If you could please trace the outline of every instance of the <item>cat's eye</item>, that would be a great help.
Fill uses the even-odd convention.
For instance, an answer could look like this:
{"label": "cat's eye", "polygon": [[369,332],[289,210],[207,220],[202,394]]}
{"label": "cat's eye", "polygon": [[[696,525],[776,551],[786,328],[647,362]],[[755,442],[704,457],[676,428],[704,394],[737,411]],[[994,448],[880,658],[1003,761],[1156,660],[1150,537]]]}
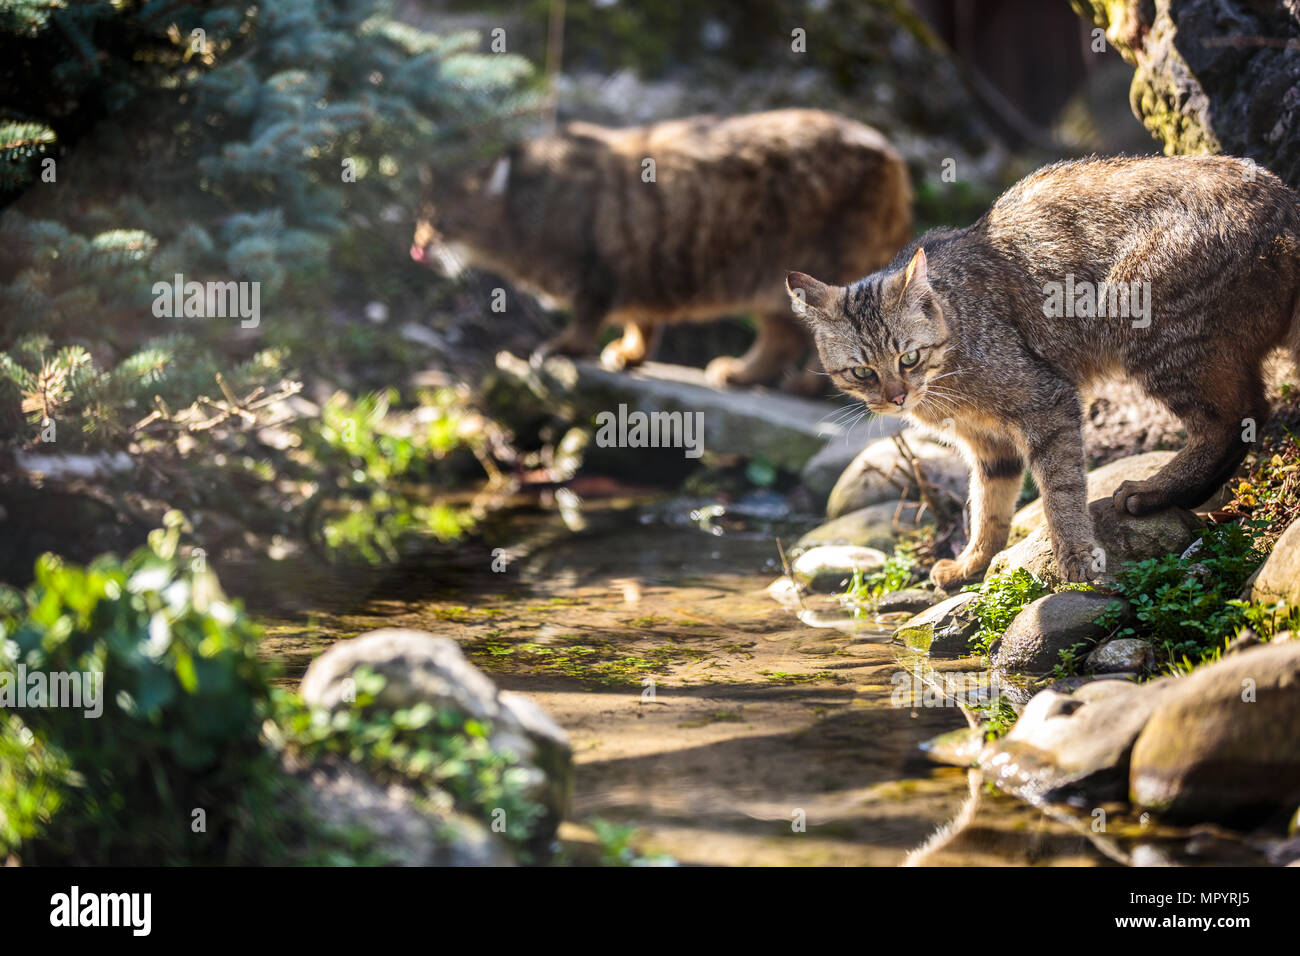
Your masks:
{"label": "cat's eye", "polygon": [[864,382],[870,382],[875,380],[877,376],[873,369],[863,366],[858,366],[850,368],[850,373],[857,379]]}
{"label": "cat's eye", "polygon": [[913,350],[899,357],[899,361],[901,368],[906,369],[912,368],[918,363],[920,356],[918,350]]}

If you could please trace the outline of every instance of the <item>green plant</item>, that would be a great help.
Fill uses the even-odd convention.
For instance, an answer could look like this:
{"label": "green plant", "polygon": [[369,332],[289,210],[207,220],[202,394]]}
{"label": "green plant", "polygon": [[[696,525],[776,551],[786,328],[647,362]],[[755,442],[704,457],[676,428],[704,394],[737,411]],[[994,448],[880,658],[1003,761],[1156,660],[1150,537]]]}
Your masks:
{"label": "green plant", "polygon": [[147,546],[123,560],[108,555],[82,568],[46,554],[37,563],[34,583],[24,595],[7,588],[0,602],[4,673],[46,676],[52,693],[55,680],[79,680],[80,706],[16,706],[0,732],[7,770],[12,786],[0,787],[0,848],[28,863],[101,864],[253,862],[284,857],[293,825],[280,810],[288,788],[258,737],[267,710],[270,672],[257,653],[260,633],[237,604],[226,599],[211,571],[179,556],[180,516],[173,513]]}
{"label": "green plant", "polygon": [[854,608],[855,616],[867,615],[883,595],[908,587],[916,577],[914,569],[917,562],[914,547],[908,542],[900,542],[895,551],[878,570],[864,575],[861,570],[855,570],[843,599]]}
{"label": "green plant", "polygon": [[529,796],[532,769],[520,766],[516,755],[492,748],[490,726],[450,709],[438,710],[424,703],[390,713],[371,706],[386,682],[382,676],[362,670],[356,674],[357,700],[332,712],[306,707],[296,694],[279,693],[276,697],[277,722],[288,746],[308,761],[330,753],[358,764],[380,781],[393,780],[415,786],[423,798],[436,809],[456,808],[490,826],[499,813],[505,836],[525,859],[529,857],[528,844],[546,810]]}
{"label": "green plant", "polygon": [[642,856],[632,844],[639,832],[635,825],[623,824],[596,817],[587,821],[599,844],[599,865],[611,867],[646,866],[669,866],[675,863],[668,855]]}
{"label": "green plant", "polygon": [[[0,451],[127,452],[132,492],[185,509],[206,536],[203,509],[237,521],[258,541],[304,537],[298,520],[315,517],[341,488],[350,499],[315,540],[330,551],[352,547],[373,557],[393,555],[393,540],[408,529],[453,539],[467,523],[449,509],[400,502],[393,480],[448,477],[430,466],[450,443],[466,440],[450,408],[405,433],[374,419],[392,414],[386,385],[429,363],[430,352],[399,334],[414,317],[448,322],[455,288],[403,257],[426,164],[448,175],[506,143],[536,103],[528,61],[515,54],[485,53],[476,34],[434,35],[395,20],[392,0],[278,0],[276,4],[0,0],[0,191],[0,301]],[[176,278],[259,290],[258,321],[174,314],[154,287]],[[304,379],[376,395],[329,403],[322,423],[289,398]],[[326,430],[360,423],[354,442],[338,432],[300,449],[267,446],[288,432]],[[350,506],[372,490],[384,493],[363,516]],[[120,499],[127,477],[106,480],[104,495]]]}
{"label": "green plant", "polygon": [[[273,670],[258,656],[261,632],[225,594],[204,562],[179,554],[183,518],[174,511],[144,547],[123,560],[109,555],[82,568],[46,554],[37,563],[35,583],[24,593],[0,587],[0,820],[0,858],[45,865],[379,863],[372,834],[336,829],[310,817],[301,784],[282,770],[286,748],[308,762],[327,753],[354,762],[379,779],[411,783],[435,812],[454,808],[490,824],[501,810],[506,836],[525,858],[543,808],[528,796],[536,771],[519,765],[515,755],[492,747],[490,726],[424,705],[389,713],[370,707],[384,679],[361,672],[356,703],[334,713],[307,708],[297,694],[272,688]],[[50,691],[61,682],[80,691],[72,700],[39,700],[32,689],[37,673]]]}
{"label": "green plant", "polygon": [[973,708],[974,712],[982,718],[982,728],[986,740],[993,740],[1006,734],[1014,725],[1019,715],[1008,698],[999,694],[992,697],[987,703]]}
{"label": "green plant", "polygon": [[1125,563],[1117,572],[1116,592],[1124,601],[1113,601],[1097,622],[1115,637],[1135,637],[1151,642],[1156,650],[1158,671],[1175,664],[1190,668],[1218,653],[1222,645],[1253,619],[1262,621],[1263,609],[1247,614],[1248,603],[1235,598],[1263,556],[1258,539],[1259,524],[1249,522],[1211,525],[1199,532],[1200,546],[1188,564],[1178,554]]}
{"label": "green plant", "polygon": [[1011,571],[989,576],[981,584],[968,586],[965,590],[977,592],[977,597],[967,606],[979,621],[980,627],[969,639],[969,646],[978,653],[987,655],[993,642],[999,638],[1021,610],[1032,601],[1051,593],[1051,589],[1028,571],[1018,568]]}
{"label": "green plant", "polygon": [[1054,666],[1050,676],[1054,680],[1060,680],[1078,673],[1081,665],[1089,650],[1093,647],[1092,643],[1086,641],[1076,643],[1067,648],[1061,649],[1058,653],[1058,661]]}

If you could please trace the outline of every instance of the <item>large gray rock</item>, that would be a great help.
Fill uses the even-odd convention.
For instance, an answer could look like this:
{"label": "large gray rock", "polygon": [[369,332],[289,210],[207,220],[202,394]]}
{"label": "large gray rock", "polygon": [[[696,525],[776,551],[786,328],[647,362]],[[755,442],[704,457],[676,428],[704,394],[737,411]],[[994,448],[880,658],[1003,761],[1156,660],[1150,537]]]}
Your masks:
{"label": "large gray rock", "polygon": [[1290,641],[1279,645],[1264,644],[1223,658],[1176,682],[1174,689],[1153,713],[1134,746],[1130,771],[1130,793],[1133,803],[1158,811],[1173,822],[1217,821],[1232,824],[1250,825],[1300,806],[1300,643]]}
{"label": "large gray rock", "polygon": [[793,556],[820,545],[851,545],[873,548],[892,554],[899,537],[936,524],[933,516],[927,509],[923,514],[920,503],[894,500],[883,502],[850,512],[830,520],[802,536],[790,551]]}
{"label": "large gray rock", "polygon": [[[809,494],[813,508],[822,509],[840,476],[850,465],[866,445],[880,438],[898,433],[904,426],[903,419],[887,416],[879,416],[867,413],[864,420],[856,421],[850,416],[841,431],[829,439],[823,448],[810,458],[801,472],[800,481]],[[840,416],[831,416],[832,420],[839,420]]]}
{"label": "large gray rock", "polygon": [[[612,372],[589,360],[574,361],[561,356],[551,356],[538,366],[505,352],[496,356],[496,369],[482,388],[495,414],[498,410],[514,428],[532,429],[536,421],[514,422],[528,409],[539,407],[571,423],[593,426],[601,411],[618,415],[620,404],[629,412],[690,415],[702,414],[702,452],[722,455],[761,456],[773,465],[798,473],[833,438],[845,431],[833,421],[834,407],[827,403],[757,388],[718,389],[708,385],[701,369],[649,362],[630,370]],[[617,447],[605,458],[627,460],[644,477],[659,466],[686,462],[683,449]],[[587,450],[592,458],[603,452],[598,439]]]}
{"label": "large gray rock", "polygon": [[[1089,506],[1095,537],[1102,550],[1100,579],[1107,580],[1125,561],[1138,561],[1170,554],[1181,554],[1192,541],[1202,524],[1192,512],[1174,508],[1139,517],[1116,511],[1110,497],[1093,500]],[[989,575],[1022,568],[1052,587],[1063,583],[1055,561],[1047,528],[1043,526],[994,557],[988,570]]]}
{"label": "large gray rock", "polygon": [[539,843],[551,835],[566,812],[572,788],[572,754],[567,735],[536,703],[518,693],[499,693],[494,683],[471,664],[453,639],[437,637],[422,631],[390,628],[369,632],[351,640],[337,642],[312,662],[302,681],[301,694],[307,705],[329,711],[349,707],[357,695],[356,672],[362,667],[385,678],[385,684],[370,707],[384,711],[405,710],[422,703],[438,709],[451,709],[492,727],[490,742],[495,750],[513,753],[520,763],[516,771],[524,776],[529,795],[548,810],[538,835]]}
{"label": "large gray rock", "polygon": [[1044,596],[1028,604],[1014,619],[993,649],[991,664],[995,673],[1009,673],[1030,675],[1047,675],[1058,664],[1060,652],[1080,643],[1092,643],[1104,636],[1105,631],[1094,622],[1109,606],[1113,599],[1106,595],[1081,591],[1064,591]]}
{"label": "large gray rock", "polygon": [[[881,438],[866,446],[843,472],[830,492],[827,504],[827,517],[834,518],[879,503],[905,497],[915,500],[918,496],[918,488],[908,478],[910,472],[893,438]],[[950,492],[959,500],[965,499],[970,474],[965,463],[953,449],[904,429],[903,435],[920,464],[927,480],[937,488]]]}
{"label": "large gray rock", "polygon": [[1141,685],[1117,680],[1095,681],[1081,686],[1072,695],[1045,690],[1032,697],[1008,735],[987,744],[979,756],[979,765],[996,785],[1029,801],[1086,803],[1123,799],[1127,791],[1130,755],[1134,744],[1150,716],[1177,683],[1172,679],[1162,679]]}
{"label": "large gray rock", "polygon": [[328,827],[343,832],[366,830],[372,839],[362,850],[367,856],[357,862],[419,867],[448,866],[512,866],[515,862],[510,850],[482,823],[448,808],[435,809],[411,788],[396,784],[381,785],[354,763],[331,756],[309,766],[289,766],[289,772],[302,781],[308,812]]}
{"label": "large gray rock", "polygon": [[1224,153],[1251,158],[1277,173],[1294,189],[1300,188],[1300,50],[1286,39],[1300,35],[1300,5],[1293,0],[1071,0],[1076,10],[1105,29],[1107,40],[1135,69],[1130,95],[1131,108],[1170,154]]}
{"label": "large gray rock", "polygon": [[914,634],[928,629],[930,633],[929,653],[933,655],[949,655],[964,656],[969,653],[968,641],[979,629],[979,622],[970,608],[970,604],[978,596],[973,592],[963,592],[949,598],[912,617],[894,631],[895,640],[904,641],[907,632]]}
{"label": "large gray rock", "polygon": [[1260,569],[1253,582],[1251,596],[1253,600],[1265,603],[1284,601],[1291,606],[1300,606],[1300,519],[1291,523],[1275,543],[1272,551]]}
{"label": "large gray rock", "polygon": [[[1176,455],[1174,451],[1153,451],[1117,459],[1092,471],[1087,474],[1087,496],[1089,501],[1110,497],[1125,480],[1139,481],[1147,479],[1157,472]],[[1042,499],[1038,498],[1020,509],[1013,515],[1009,542],[1015,543],[1046,524]],[[1221,506],[1227,498],[1221,488],[1215,495],[1194,510],[1205,510]]]}

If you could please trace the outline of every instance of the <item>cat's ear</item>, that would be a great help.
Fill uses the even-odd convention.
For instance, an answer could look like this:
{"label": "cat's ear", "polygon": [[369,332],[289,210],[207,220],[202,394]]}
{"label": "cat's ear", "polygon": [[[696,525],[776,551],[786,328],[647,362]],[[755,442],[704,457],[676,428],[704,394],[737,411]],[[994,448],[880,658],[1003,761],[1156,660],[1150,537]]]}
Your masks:
{"label": "cat's ear", "polygon": [[808,308],[825,313],[833,303],[835,289],[806,274],[797,271],[788,273],[786,281],[787,291],[791,299],[792,306],[796,315],[805,316]]}
{"label": "cat's ear", "polygon": [[920,295],[929,291],[927,259],[923,247],[918,247],[903,274],[894,278],[887,289],[886,301],[896,305],[901,305],[905,298]]}
{"label": "cat's ear", "polygon": [[511,162],[511,156],[503,156],[497,160],[490,174],[484,189],[484,194],[489,197],[499,197],[505,193],[509,181]]}

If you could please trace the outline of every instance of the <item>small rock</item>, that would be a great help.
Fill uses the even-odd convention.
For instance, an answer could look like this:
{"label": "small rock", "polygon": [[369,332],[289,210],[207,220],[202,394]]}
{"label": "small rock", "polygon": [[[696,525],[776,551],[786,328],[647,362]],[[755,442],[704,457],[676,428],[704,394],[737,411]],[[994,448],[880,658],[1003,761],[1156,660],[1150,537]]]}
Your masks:
{"label": "small rock", "polygon": [[1267,857],[1272,866],[1292,866],[1300,861],[1300,837],[1294,837],[1287,840],[1277,842],[1268,848]]}
{"label": "small rock", "polygon": [[368,632],[350,640],[336,642],[310,664],[300,687],[305,703],[331,711],[355,699],[356,689],[353,675],[361,666],[385,678],[385,685],[372,705],[380,710],[395,711],[426,702],[438,707],[450,706],[471,719],[493,721],[500,715],[496,688],[492,680],[474,667],[465,657],[458,643],[448,638],[438,638],[423,631],[389,628]]}
{"label": "small rock", "polygon": [[966,728],[941,734],[920,744],[920,748],[930,760],[936,763],[964,767],[970,767],[975,765],[984,746],[984,735],[978,728]]}
{"label": "small rock", "polygon": [[828,592],[842,590],[847,586],[855,571],[870,573],[882,568],[888,557],[879,549],[850,546],[820,546],[805,552],[794,560],[791,569],[795,579],[813,591]]}
{"label": "small rock", "polygon": [[[881,438],[866,446],[840,476],[829,495],[826,512],[828,517],[835,518],[874,504],[899,499],[900,487],[909,471],[893,438]],[[968,468],[958,453],[952,449],[904,431],[908,444],[923,468],[928,481],[936,487],[950,491],[960,499],[965,499],[969,478]],[[918,498],[918,489],[909,485],[901,496],[913,499]]]}
{"label": "small rock", "polygon": [[924,527],[934,526],[934,516],[927,511],[922,515],[920,503],[892,500],[865,507],[834,518],[802,536],[791,550],[793,556],[817,546],[830,545],[852,545],[875,548],[892,554],[899,537]]}
{"label": "small rock", "polygon": [[911,618],[894,632],[896,640],[903,640],[902,633],[908,629],[931,627],[933,634],[929,649],[931,654],[964,656],[969,653],[968,642],[980,627],[979,622],[968,606],[978,596],[973,592],[963,592],[946,599]]}
{"label": "small rock", "polygon": [[1275,543],[1272,551],[1255,577],[1250,596],[1254,601],[1265,603],[1284,601],[1291,606],[1300,606],[1300,518],[1290,524]]}
{"label": "small rock", "polygon": [[1139,672],[1150,666],[1154,654],[1152,645],[1146,641],[1130,638],[1117,638],[1109,641],[1095,648],[1088,656],[1085,662],[1086,670],[1097,673],[1128,673]]}
{"label": "small rock", "polygon": [[[1101,549],[1099,557],[1099,578],[1106,579],[1125,562],[1181,553],[1189,544],[1201,526],[1199,519],[1189,511],[1173,508],[1139,517],[1116,511],[1110,497],[1092,501],[1089,506],[1095,536]],[[988,571],[989,575],[1022,568],[1052,587],[1063,583],[1054,557],[1046,526],[1034,531],[1018,543],[994,556]]]}
{"label": "small rock", "polygon": [[1134,746],[1130,776],[1130,792],[1133,803],[1157,811],[1173,822],[1215,821],[1231,825],[1253,825],[1264,821],[1282,809],[1300,804],[1300,736],[1295,732],[1300,723],[1300,644],[1264,644],[1218,660],[1175,682],[1175,689],[1153,713]]}
{"label": "small rock", "polygon": [[908,612],[914,614],[924,611],[937,603],[938,597],[935,592],[917,588],[911,588],[885,594],[879,600],[876,607],[876,612],[881,614],[903,612]]}
{"label": "small rock", "polygon": [[1017,615],[995,647],[991,662],[994,672],[1042,675],[1050,673],[1059,661],[1060,651],[1072,648],[1075,644],[1094,642],[1107,633],[1094,622],[1111,605],[1112,597],[1091,592],[1065,591],[1044,596],[1030,603]]}

